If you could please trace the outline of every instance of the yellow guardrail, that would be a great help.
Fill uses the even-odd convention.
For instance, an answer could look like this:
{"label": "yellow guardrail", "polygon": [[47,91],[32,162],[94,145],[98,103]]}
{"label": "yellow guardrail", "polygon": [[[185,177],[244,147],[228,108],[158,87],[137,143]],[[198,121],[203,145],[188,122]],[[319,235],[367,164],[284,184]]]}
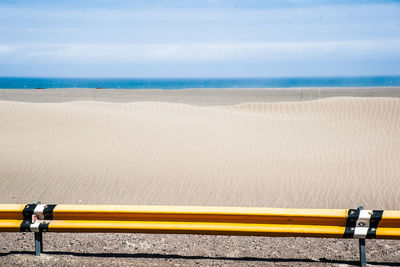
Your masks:
{"label": "yellow guardrail", "polygon": [[117,232],[144,233],[183,234],[222,235],[245,235],[283,237],[314,237],[337,238],[356,238],[362,240],[370,238],[389,239],[400,239],[400,211],[393,211],[354,209],[290,209],[268,208],[220,207],[213,207],[157,206],[105,205],[46,205],[38,203],[32,204],[0,204],[0,232],[33,232],[37,233],[48,232]]}

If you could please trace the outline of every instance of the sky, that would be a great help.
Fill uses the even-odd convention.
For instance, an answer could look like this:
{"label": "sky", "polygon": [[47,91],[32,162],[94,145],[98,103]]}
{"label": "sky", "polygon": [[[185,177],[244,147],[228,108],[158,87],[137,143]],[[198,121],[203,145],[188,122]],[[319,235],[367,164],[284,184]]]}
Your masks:
{"label": "sky", "polygon": [[76,77],[151,78],[250,77],[305,77],[400,75],[400,1],[372,1],[350,0],[346,1],[302,0],[186,0],[179,1],[165,0],[57,0],[0,0],[0,77]]}

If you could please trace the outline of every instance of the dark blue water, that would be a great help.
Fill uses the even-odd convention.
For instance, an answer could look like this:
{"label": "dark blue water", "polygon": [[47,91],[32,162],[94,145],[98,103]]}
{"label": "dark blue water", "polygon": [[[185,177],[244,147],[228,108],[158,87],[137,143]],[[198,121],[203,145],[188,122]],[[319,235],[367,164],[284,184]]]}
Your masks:
{"label": "dark blue water", "polygon": [[372,76],[370,77],[345,77],[315,78],[212,78],[190,79],[132,79],[72,78],[20,78],[0,77],[0,88],[21,89],[48,88],[102,88],[147,89],[174,89],[197,88],[280,88],[303,87],[375,87],[400,86],[400,76]]}

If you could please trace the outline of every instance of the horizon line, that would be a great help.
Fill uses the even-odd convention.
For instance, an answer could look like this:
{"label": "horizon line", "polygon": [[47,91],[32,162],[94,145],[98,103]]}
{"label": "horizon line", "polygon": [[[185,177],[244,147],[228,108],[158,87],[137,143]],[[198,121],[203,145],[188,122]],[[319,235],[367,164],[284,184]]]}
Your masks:
{"label": "horizon line", "polygon": [[20,78],[43,79],[133,79],[142,80],[146,79],[151,80],[151,79],[156,80],[183,80],[196,79],[200,80],[209,79],[279,79],[302,78],[363,78],[386,77],[400,77],[400,74],[393,75],[353,75],[355,76],[348,75],[344,75],[332,76],[328,75],[324,76],[251,76],[229,77],[222,76],[210,77],[112,77],[108,76],[100,77],[93,77],[81,76],[83,77],[75,76],[76,77],[70,76],[66,77],[58,76],[0,76],[0,79],[9,78]]}

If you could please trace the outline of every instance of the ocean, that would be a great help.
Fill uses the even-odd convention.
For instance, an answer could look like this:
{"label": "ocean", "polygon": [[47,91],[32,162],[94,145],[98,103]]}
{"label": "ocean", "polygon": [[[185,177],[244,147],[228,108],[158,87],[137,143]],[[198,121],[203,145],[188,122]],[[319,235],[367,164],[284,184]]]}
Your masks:
{"label": "ocean", "polygon": [[282,88],[305,87],[379,87],[400,86],[400,76],[370,76],[368,77],[313,77],[291,78],[209,78],[155,79],[142,79],[136,78],[126,79],[120,78],[116,79],[112,78],[50,78],[0,77],[0,88],[15,89],[55,88],[81,88],[128,89],[175,89],[198,88]]}

